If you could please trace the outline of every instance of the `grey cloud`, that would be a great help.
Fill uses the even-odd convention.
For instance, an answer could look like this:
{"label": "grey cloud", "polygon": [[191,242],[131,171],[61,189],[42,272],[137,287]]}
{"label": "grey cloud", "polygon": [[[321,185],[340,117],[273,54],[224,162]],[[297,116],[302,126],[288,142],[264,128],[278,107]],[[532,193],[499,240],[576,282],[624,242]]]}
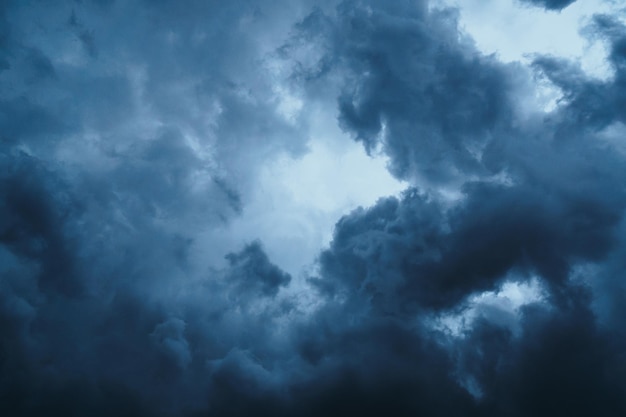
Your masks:
{"label": "grey cloud", "polygon": [[167,354],[172,356],[176,363],[183,369],[187,367],[191,361],[191,354],[189,350],[189,344],[185,338],[184,334],[185,328],[185,323],[179,319],[171,319],[157,325],[151,335],[156,344]]}
{"label": "grey cloud", "polygon": [[227,279],[233,281],[238,291],[245,293],[249,291],[267,296],[275,296],[279,289],[287,285],[291,279],[290,275],[282,271],[275,265],[271,263],[261,247],[260,242],[257,241],[247,245],[240,253],[231,253],[226,256],[231,271]]}
{"label": "grey cloud", "polygon": [[[2,292],[0,366],[5,377],[0,380],[3,401],[2,415],[67,414],[178,415],[186,409],[206,408],[212,371],[207,362],[224,357],[235,347],[254,347],[254,352],[272,351],[255,340],[265,338],[270,344],[272,331],[260,329],[291,308],[283,303],[258,307],[256,297],[273,298],[278,288],[289,282],[289,276],[273,265],[256,243],[234,257],[232,270],[193,269],[189,251],[201,230],[226,222],[241,213],[244,197],[265,159],[278,152],[301,153],[305,136],[278,114],[268,72],[258,71],[264,58],[255,35],[275,26],[254,17],[254,6],[243,3],[222,5],[197,2],[182,10],[176,2],[22,4],[3,1],[1,98],[0,225]],[[240,280],[248,295],[239,303],[226,295],[234,291],[224,277]],[[192,286],[199,298],[182,294]]]}
{"label": "grey cloud", "polygon": [[[620,49],[623,28],[616,20],[603,16],[596,17],[595,33],[609,43],[609,60],[615,72],[609,81],[593,80],[568,61],[540,56],[534,63],[564,92],[564,98],[553,112],[522,117],[510,98],[524,96],[512,83],[524,80],[524,72],[481,56],[468,44],[459,47],[453,19],[443,19],[454,40],[438,50],[439,56],[451,57],[446,67],[426,54],[414,60],[440,70],[423,82],[443,80],[440,92],[448,88],[455,101],[441,108],[465,110],[479,130],[469,128],[453,130],[458,147],[437,151],[421,144],[420,117],[433,96],[422,92],[413,100],[407,98],[411,87],[423,81],[403,78],[401,70],[390,70],[393,54],[408,62],[411,32],[398,29],[418,26],[429,17],[408,12],[389,18],[385,8],[375,4],[359,9],[360,3],[350,3],[357,9],[343,9],[335,29],[342,34],[330,47],[331,61],[355,93],[338,95],[340,121],[368,148],[382,141],[383,151],[391,157],[391,170],[400,177],[413,179],[411,170],[396,170],[398,164],[423,170],[429,160],[440,173],[456,169],[466,177],[462,201],[446,205],[427,192],[409,192],[400,199],[383,199],[370,209],[359,209],[339,220],[329,249],[320,255],[320,275],[309,280],[321,295],[342,307],[329,307],[328,317],[346,317],[342,322],[324,325],[323,339],[302,337],[301,356],[318,366],[333,357],[332,341],[355,328],[366,329],[371,322],[401,320],[406,322],[424,317],[424,309],[458,309],[473,294],[497,288],[512,276],[539,276],[549,291],[547,300],[520,313],[521,334],[513,335],[507,326],[485,318],[472,326],[461,341],[444,338],[443,345],[460,355],[461,364],[444,366],[477,401],[460,413],[485,415],[518,414],[548,415],[564,413],[583,416],[599,406],[606,415],[619,415],[625,404],[618,398],[623,386],[616,378],[623,366],[624,336],[599,325],[591,311],[624,299],[619,277],[610,280],[611,294],[606,293],[607,277],[593,272],[622,252],[619,236],[624,210],[623,155],[597,141],[599,131],[621,120]],[[492,121],[474,116],[490,107],[471,100],[472,94],[445,77],[448,69],[465,68],[467,54],[474,54],[476,72],[463,71],[477,91],[488,96],[491,86],[500,98]],[[459,147],[478,151],[474,165],[463,165],[456,157]],[[426,120],[444,127],[447,114],[434,113]],[[400,43],[385,39],[385,27],[402,34]],[[419,174],[434,182],[447,178],[424,171]],[[358,47],[341,49],[343,39],[355,40]],[[361,58],[374,49],[384,52],[369,60]],[[414,329],[415,334],[432,338],[431,331]],[[592,367],[576,360],[581,356],[595,363]],[[394,123],[412,127],[403,131],[394,128]],[[566,345],[575,346],[575,354],[568,356]],[[380,104],[391,90],[389,106]],[[464,54],[450,54],[458,47]],[[375,346],[374,334],[367,346]],[[375,49],[379,41],[387,47]],[[435,37],[429,44],[440,45]],[[419,384],[407,381],[416,390]],[[563,358],[552,363],[549,358]]]}
{"label": "grey cloud", "polygon": [[461,35],[457,27],[458,15],[452,10],[427,12],[421,2],[417,5],[403,3],[394,6],[375,1],[366,7],[358,2],[346,2],[338,10],[336,17],[319,17],[302,27],[303,31],[317,31],[322,23],[333,30],[323,41],[326,51],[320,60],[330,63],[344,81],[339,99],[339,118],[341,125],[371,152],[379,145],[392,157],[390,170],[400,178],[424,177],[428,181],[444,183],[463,175],[482,173],[480,158],[475,153],[503,128],[511,124],[513,105],[509,93],[512,89],[509,73],[515,70],[497,62],[494,57],[483,56],[475,50],[472,42]]}
{"label": "grey cloud", "polygon": [[623,340],[616,340],[604,329],[597,327],[593,315],[585,305],[590,295],[579,289],[572,294],[572,305],[550,312],[540,306],[529,306],[522,313],[523,337],[518,339],[505,329],[483,322],[474,328],[466,341],[459,344],[462,373],[474,375],[484,394],[481,406],[484,413],[498,413],[494,410],[514,410],[519,413],[543,416],[558,414],[580,416],[597,411],[599,406],[605,415],[619,415],[625,408],[620,396],[625,384],[618,379],[624,368],[624,362],[619,353],[624,348]]}
{"label": "grey cloud", "polygon": [[505,186],[474,184],[466,188],[466,201],[446,214],[441,206],[414,192],[409,192],[399,201],[395,199],[383,200],[367,211],[360,210],[345,217],[338,223],[330,249],[320,255],[323,279],[318,278],[313,281],[318,287],[331,288],[351,294],[362,292],[382,314],[401,314],[423,308],[449,308],[475,292],[491,290],[513,271],[529,276],[536,273],[557,287],[564,286],[575,262],[601,261],[614,247],[614,229],[621,219],[625,201],[623,195],[615,200],[588,193],[558,195],[556,190],[547,191],[527,186]]}
{"label": "grey cloud", "polygon": [[63,226],[67,218],[75,213],[77,208],[63,186],[61,179],[55,177],[35,159],[19,153],[2,158],[2,177],[0,177],[2,224],[0,231],[0,240],[3,246],[18,257],[28,259],[38,265],[39,282],[42,287],[68,295],[75,295],[81,291],[82,283],[74,277],[72,270],[75,247]]}
{"label": "grey cloud", "polygon": [[[482,54],[459,32],[456,11],[431,9],[427,2],[352,1],[334,4],[283,3],[267,9],[251,2],[124,2],[98,1],[60,4],[2,2],[0,98],[0,414],[9,416],[50,415],[215,416],[225,415],[298,416],[368,415],[483,416],[624,415],[625,339],[622,328],[625,178],[623,155],[599,139],[604,129],[623,122],[623,26],[612,17],[598,16],[589,31],[607,43],[614,77],[606,81],[591,79],[572,63],[552,57],[537,57],[534,67],[564,92],[555,110],[522,113],[517,104],[532,83],[529,71]],[[201,257],[221,246],[198,247],[202,232],[220,227],[242,213],[261,167],[275,154],[304,152],[307,125],[285,120],[279,113],[273,77],[263,66],[264,53],[276,54],[294,71],[290,79],[305,96],[338,111],[338,123],[372,154],[380,149],[390,158],[391,173],[413,184],[401,197],[382,198],[370,208],[360,208],[339,219],[329,247],[318,255],[318,273],[306,280],[282,272],[256,240],[228,253],[222,266],[210,264]],[[463,310],[473,297],[513,281],[538,280],[547,295],[497,321],[485,306],[459,336],[448,334],[433,326],[437,319]],[[437,186],[459,187],[458,200],[443,200]],[[299,55],[308,42],[313,56]]]}

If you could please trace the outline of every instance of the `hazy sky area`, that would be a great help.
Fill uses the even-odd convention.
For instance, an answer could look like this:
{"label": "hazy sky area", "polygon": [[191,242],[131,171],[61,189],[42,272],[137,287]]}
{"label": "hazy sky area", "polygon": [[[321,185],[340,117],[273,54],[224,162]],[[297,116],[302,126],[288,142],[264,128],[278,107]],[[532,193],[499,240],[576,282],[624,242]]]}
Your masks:
{"label": "hazy sky area", "polygon": [[614,0],[228,0],[0,0],[0,416],[93,416],[174,417],[225,416],[622,417],[626,415],[626,73],[626,2]]}

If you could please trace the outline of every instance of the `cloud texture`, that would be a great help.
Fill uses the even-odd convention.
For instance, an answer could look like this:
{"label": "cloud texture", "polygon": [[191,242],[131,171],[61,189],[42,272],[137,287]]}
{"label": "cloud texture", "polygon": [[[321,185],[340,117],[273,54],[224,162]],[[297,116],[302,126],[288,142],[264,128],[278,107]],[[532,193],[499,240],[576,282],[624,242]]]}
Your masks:
{"label": "cloud texture", "polygon": [[[575,63],[556,56],[535,56],[531,66],[502,62],[477,50],[469,36],[461,32],[457,10],[435,8],[423,1],[272,2],[272,6],[250,1],[95,1],[1,2],[0,16],[0,414],[8,416],[244,416],[420,415],[425,416],[622,416],[626,414],[626,336],[622,322],[625,313],[626,197],[626,27],[617,16],[596,15],[584,33],[607,46],[611,77],[596,80]],[[306,152],[311,120],[306,113],[316,106],[335,109],[337,124],[369,153],[387,155],[391,174],[410,185],[400,196],[382,197],[374,206],[358,208],[338,220],[331,241],[303,276],[291,276],[273,261],[260,240],[250,240],[231,253],[211,233],[242,215],[262,168],[286,153],[295,159]],[[547,81],[562,94],[555,108],[546,112],[533,95],[537,80]],[[533,285],[539,295],[514,305],[504,288]],[[290,114],[286,90],[305,103]],[[573,2],[535,2],[549,9],[560,9]]]}

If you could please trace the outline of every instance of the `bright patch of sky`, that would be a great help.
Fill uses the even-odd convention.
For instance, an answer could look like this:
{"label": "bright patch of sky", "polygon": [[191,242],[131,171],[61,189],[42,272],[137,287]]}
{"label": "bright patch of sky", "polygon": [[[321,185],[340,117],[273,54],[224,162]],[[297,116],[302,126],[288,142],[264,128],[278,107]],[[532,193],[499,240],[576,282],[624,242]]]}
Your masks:
{"label": "bright patch of sky", "polygon": [[[514,0],[439,0],[433,2],[433,7],[451,6],[460,9],[460,28],[474,39],[478,49],[487,54],[494,54],[505,63],[517,61],[527,64],[538,54],[546,54],[569,59],[579,63],[584,71],[593,76],[603,79],[610,77],[612,71],[606,61],[606,49],[601,42],[588,40],[583,34],[584,29],[591,21],[592,15],[605,13],[615,16],[624,16],[624,4],[616,1],[580,0],[560,11],[549,11]],[[541,81],[537,86],[537,98],[546,111],[553,109],[560,95],[556,89]]]}
{"label": "bright patch of sky", "polygon": [[311,116],[313,126],[308,151],[304,156],[295,157],[284,154],[264,166],[254,190],[247,198],[242,215],[217,231],[211,231],[211,242],[217,237],[223,248],[237,251],[242,242],[260,239],[273,262],[294,276],[298,276],[304,267],[310,266],[321,249],[330,242],[335,224],[342,216],[361,206],[365,207],[373,205],[379,198],[398,194],[407,187],[406,183],[396,180],[387,170],[387,158],[382,156],[368,156],[361,145],[353,140],[340,130],[333,115],[328,112],[321,112]]}
{"label": "bright patch of sky", "polygon": [[581,34],[581,30],[587,25],[594,14],[602,13],[615,14],[618,10],[617,6],[611,2],[594,0],[580,0],[560,11],[548,11],[512,0],[485,1],[481,0],[441,0],[435,3],[458,7],[460,11],[460,25],[463,30],[471,35],[479,49],[488,54],[495,53],[504,62],[519,61],[528,62],[534,54],[548,54],[580,61],[582,66],[588,73],[601,77],[609,76],[609,69],[604,60],[606,52],[600,43],[590,42]]}
{"label": "bright patch of sky", "polygon": [[527,281],[509,281],[505,283],[496,291],[488,291],[474,296],[469,299],[462,311],[448,314],[438,317],[435,321],[436,328],[456,337],[461,337],[465,331],[471,329],[475,320],[482,318],[497,324],[508,327],[515,332],[518,324],[518,315],[520,308],[531,303],[540,302],[544,297],[544,293],[537,279],[532,279]]}

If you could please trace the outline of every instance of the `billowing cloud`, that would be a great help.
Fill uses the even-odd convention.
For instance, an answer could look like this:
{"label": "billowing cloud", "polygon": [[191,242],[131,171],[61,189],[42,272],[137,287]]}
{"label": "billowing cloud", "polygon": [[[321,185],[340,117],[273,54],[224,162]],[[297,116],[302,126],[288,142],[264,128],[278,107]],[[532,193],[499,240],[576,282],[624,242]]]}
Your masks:
{"label": "billowing cloud", "polygon": [[279,289],[289,283],[291,279],[290,276],[271,263],[261,247],[258,241],[247,245],[240,253],[230,253],[226,255],[231,271],[229,278],[237,288],[237,292],[244,294],[250,290],[254,293],[257,298],[260,295],[275,296]]}
{"label": "billowing cloud", "polygon": [[457,26],[457,14],[451,10],[428,12],[424,6],[401,3],[390,5],[375,2],[371,7],[361,7],[360,2],[345,2],[334,17],[313,15],[305,21],[302,30],[323,38],[322,44],[326,47],[322,60],[327,71],[340,71],[343,80],[339,102],[339,122],[370,152],[381,146],[392,159],[390,170],[399,177],[425,177],[427,181],[446,182],[457,177],[482,173],[478,153],[488,140],[511,121],[510,73],[513,70],[476,51],[470,40],[460,35]]}
{"label": "billowing cloud", "polygon": [[[583,33],[607,46],[611,77],[592,78],[575,62],[556,55],[534,55],[531,65],[504,62],[480,52],[462,28],[458,11],[413,1],[278,2],[270,6],[249,2],[99,1],[55,3],[4,2],[0,7],[0,379],[0,415],[264,416],[405,415],[444,416],[622,416],[625,412],[626,334],[623,329],[626,188],[624,86],[626,28],[618,16],[596,15]],[[345,135],[331,140],[356,140],[368,154],[388,157],[388,171],[409,186],[400,196],[383,196],[373,205],[346,212],[337,222],[329,244],[298,274],[284,271],[258,236],[225,245],[220,239],[235,219],[251,215],[250,195],[263,196],[269,182],[259,177],[279,161],[305,155],[316,112],[329,112]],[[534,99],[538,82],[549,82],[561,96],[554,108],[547,111]],[[268,191],[269,202],[279,220],[285,202]],[[560,9],[572,2],[542,2],[546,9]]]}

